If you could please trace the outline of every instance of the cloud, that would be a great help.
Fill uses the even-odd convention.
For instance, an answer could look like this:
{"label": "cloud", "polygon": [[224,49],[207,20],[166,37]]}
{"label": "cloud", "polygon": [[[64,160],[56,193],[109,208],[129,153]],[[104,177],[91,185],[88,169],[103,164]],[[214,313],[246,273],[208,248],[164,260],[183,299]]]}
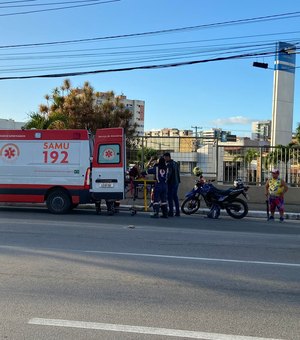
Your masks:
{"label": "cloud", "polygon": [[250,124],[255,120],[240,116],[235,116],[231,117],[225,118],[220,118],[212,121],[212,124],[219,126],[226,125],[230,125],[234,124],[241,125],[246,125]]}

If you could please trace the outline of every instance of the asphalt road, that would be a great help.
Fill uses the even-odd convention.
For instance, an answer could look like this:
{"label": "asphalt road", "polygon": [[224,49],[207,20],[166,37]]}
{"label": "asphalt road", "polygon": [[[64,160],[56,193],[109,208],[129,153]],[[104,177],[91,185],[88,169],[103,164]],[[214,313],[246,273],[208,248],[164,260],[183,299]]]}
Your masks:
{"label": "asphalt road", "polygon": [[207,219],[202,216],[184,216],[176,218],[152,220],[145,212],[132,216],[126,210],[114,216],[95,215],[94,211],[78,210],[68,215],[59,216],[50,214],[44,209],[4,207],[0,209],[0,339],[63,339],[198,339],[215,340],[300,339],[300,221],[270,222],[260,219],[246,218],[240,221],[225,217],[218,220]]}

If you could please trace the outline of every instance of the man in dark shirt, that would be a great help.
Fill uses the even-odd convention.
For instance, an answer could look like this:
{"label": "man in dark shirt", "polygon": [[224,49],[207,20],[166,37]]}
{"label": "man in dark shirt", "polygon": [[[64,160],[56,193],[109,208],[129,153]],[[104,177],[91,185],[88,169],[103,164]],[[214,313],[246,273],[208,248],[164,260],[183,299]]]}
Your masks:
{"label": "man in dark shirt", "polygon": [[173,206],[175,205],[175,216],[180,216],[180,211],[178,195],[178,189],[180,182],[180,174],[179,167],[178,163],[171,159],[171,156],[169,152],[165,152],[164,155],[168,170],[168,203],[169,209],[168,216],[172,217],[173,215],[174,217],[174,210]]}

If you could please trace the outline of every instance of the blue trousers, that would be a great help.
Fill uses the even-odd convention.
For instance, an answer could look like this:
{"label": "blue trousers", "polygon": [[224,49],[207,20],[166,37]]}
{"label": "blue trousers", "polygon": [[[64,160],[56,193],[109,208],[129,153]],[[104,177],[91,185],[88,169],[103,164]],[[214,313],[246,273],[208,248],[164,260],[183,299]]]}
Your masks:
{"label": "blue trousers", "polygon": [[160,201],[162,205],[167,203],[167,190],[168,188],[166,183],[156,183],[154,189],[154,204],[156,203],[157,205]]}

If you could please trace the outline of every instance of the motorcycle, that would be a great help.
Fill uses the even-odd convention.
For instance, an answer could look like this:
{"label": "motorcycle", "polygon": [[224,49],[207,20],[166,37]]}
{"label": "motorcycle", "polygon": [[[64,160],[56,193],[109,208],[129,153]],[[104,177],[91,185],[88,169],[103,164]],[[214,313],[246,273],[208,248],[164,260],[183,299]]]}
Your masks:
{"label": "motorcycle", "polygon": [[184,196],[186,197],[181,206],[181,210],[184,214],[189,215],[196,213],[200,207],[202,199],[210,210],[207,216],[211,218],[218,218],[220,214],[220,210],[222,209],[226,210],[227,214],[233,218],[238,219],[244,218],[248,213],[248,203],[244,200],[237,197],[242,195],[248,200],[247,190],[248,192],[249,187],[244,185],[243,181],[239,179],[234,181],[234,186],[226,190],[217,189],[211,182],[206,182],[202,179],[195,182],[195,184],[193,189]]}

